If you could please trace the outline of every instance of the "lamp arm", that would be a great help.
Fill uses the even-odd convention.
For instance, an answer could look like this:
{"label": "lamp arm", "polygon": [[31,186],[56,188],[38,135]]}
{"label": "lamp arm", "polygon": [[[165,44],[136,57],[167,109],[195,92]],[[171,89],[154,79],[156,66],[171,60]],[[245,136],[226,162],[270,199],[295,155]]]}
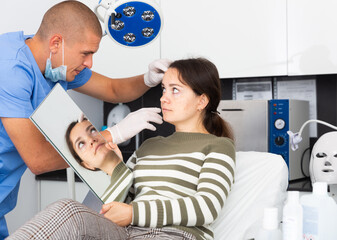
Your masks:
{"label": "lamp arm", "polygon": [[313,119],[305,122],[301,127],[299,131],[300,132],[294,133],[290,130],[286,132],[289,136],[289,138],[292,150],[295,151],[298,149],[298,142],[299,144],[302,140],[302,139],[301,135],[303,130],[306,125],[312,122],[315,122],[320,123],[327,126],[332,128],[336,130],[337,130],[337,127],[333,125],[320,120]]}
{"label": "lamp arm", "polygon": [[323,121],[314,119],[315,120],[309,120],[304,123],[301,127],[299,131],[299,136],[301,136],[303,130],[306,125],[312,122],[316,122],[327,126],[335,130],[337,130],[337,127],[333,125]]}

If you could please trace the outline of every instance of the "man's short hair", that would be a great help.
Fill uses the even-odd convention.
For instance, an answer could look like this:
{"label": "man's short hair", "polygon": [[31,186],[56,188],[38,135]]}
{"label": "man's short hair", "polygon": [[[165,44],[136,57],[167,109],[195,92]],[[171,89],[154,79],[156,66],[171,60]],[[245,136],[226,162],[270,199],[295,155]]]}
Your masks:
{"label": "man's short hair", "polygon": [[65,38],[68,43],[73,39],[79,41],[81,37],[87,32],[85,31],[90,31],[96,35],[102,38],[102,28],[100,23],[97,17],[93,11],[87,6],[79,1],[70,0],[68,1],[64,1],[57,4],[52,7],[45,13],[40,26],[36,35],[40,37],[43,41],[44,40],[48,39],[51,35],[56,34],[60,34]]}

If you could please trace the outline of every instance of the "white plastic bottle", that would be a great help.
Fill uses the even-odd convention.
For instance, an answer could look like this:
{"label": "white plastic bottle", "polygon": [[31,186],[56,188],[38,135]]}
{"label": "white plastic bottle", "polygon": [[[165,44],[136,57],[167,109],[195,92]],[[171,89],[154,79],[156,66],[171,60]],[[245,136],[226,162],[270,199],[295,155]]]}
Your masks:
{"label": "white plastic bottle", "polygon": [[320,240],[337,240],[337,207],[336,203],[332,198],[328,196],[327,189],[327,183],[323,182],[315,182],[313,185],[313,194],[303,195],[300,200],[303,210],[303,239]]}
{"label": "white plastic bottle", "polygon": [[282,226],[282,230],[283,240],[302,240],[303,238],[303,211],[299,198],[299,192],[297,191],[289,191],[288,194],[287,201],[283,208]]}
{"label": "white plastic bottle", "polygon": [[278,209],[276,208],[265,208],[264,210],[264,214],[263,218],[262,227],[259,231],[255,240],[282,240],[282,233],[280,229],[279,228]]}

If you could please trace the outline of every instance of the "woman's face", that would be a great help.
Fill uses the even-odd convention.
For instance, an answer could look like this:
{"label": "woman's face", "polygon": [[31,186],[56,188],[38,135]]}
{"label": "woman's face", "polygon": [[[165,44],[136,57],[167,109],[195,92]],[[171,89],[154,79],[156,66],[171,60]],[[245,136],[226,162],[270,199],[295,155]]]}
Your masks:
{"label": "woman's face", "polygon": [[112,151],[105,147],[105,142],[104,138],[100,135],[96,129],[88,120],[85,120],[76,124],[71,131],[69,137],[75,151],[82,160],[84,167],[91,169],[95,169],[96,168],[100,169],[104,162]]}
{"label": "woman's face", "polygon": [[161,99],[160,98],[163,117],[165,121],[175,125],[177,132],[180,129],[188,130],[195,125],[200,123],[201,110],[203,110],[204,106],[200,104],[204,95],[199,96],[187,85],[181,82],[178,77],[178,71],[174,68],[169,68],[166,72],[163,79],[162,83],[162,87],[163,91]]}

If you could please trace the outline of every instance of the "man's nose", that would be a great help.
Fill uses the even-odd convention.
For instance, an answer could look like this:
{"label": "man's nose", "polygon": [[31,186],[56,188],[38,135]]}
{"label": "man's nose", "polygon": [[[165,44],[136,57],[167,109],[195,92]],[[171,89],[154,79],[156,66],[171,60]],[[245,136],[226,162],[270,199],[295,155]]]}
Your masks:
{"label": "man's nose", "polygon": [[84,63],[83,61],[83,65],[90,69],[92,68],[93,62],[93,55],[91,54],[86,57]]}

